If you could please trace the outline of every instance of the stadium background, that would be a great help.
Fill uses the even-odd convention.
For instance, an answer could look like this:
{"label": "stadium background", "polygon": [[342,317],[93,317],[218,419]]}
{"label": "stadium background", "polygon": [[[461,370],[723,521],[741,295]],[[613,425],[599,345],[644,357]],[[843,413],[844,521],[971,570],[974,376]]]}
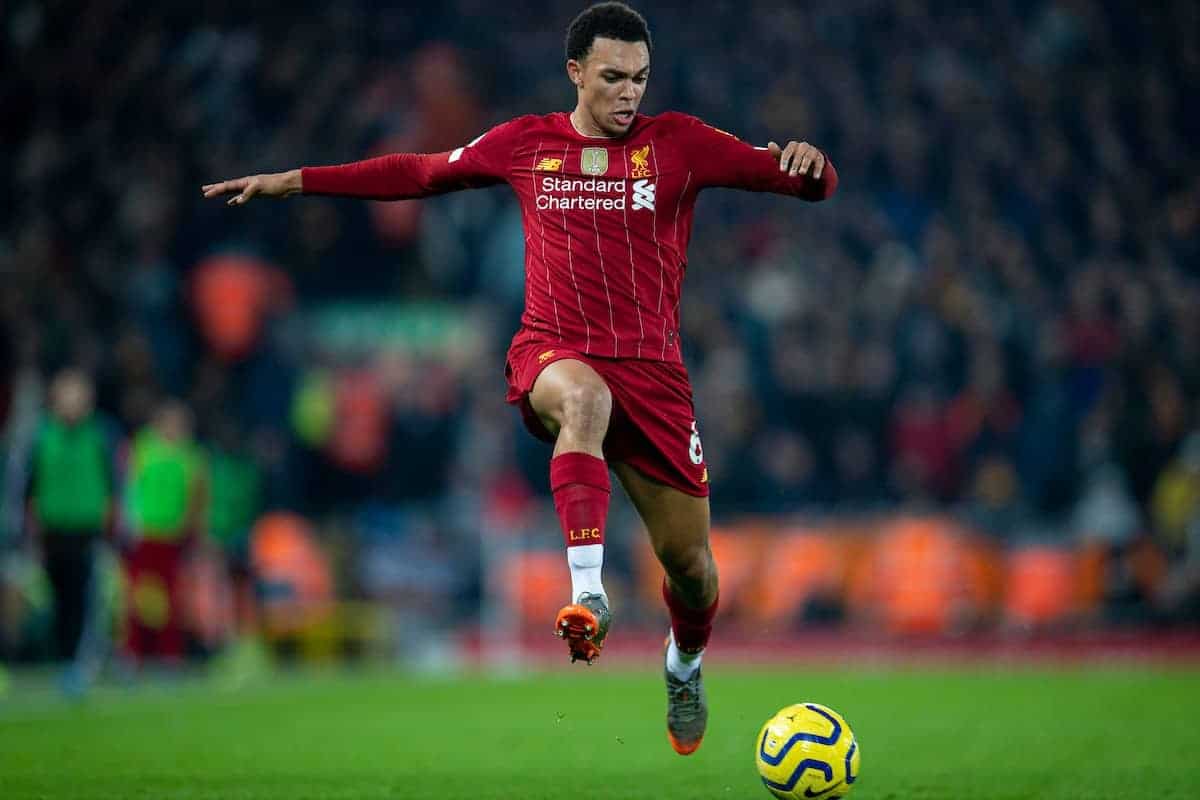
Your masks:
{"label": "stadium background", "polygon": [[[834,653],[847,642],[984,641],[1021,651],[1040,632],[1056,642],[1103,641],[1175,652],[1197,621],[1200,593],[1200,114],[1200,20],[1194,3],[1001,2],[982,5],[816,1],[804,5],[730,2],[645,4],[656,45],[646,113],[678,107],[753,142],[802,137],[827,150],[843,178],[834,200],[816,206],[716,190],[700,201],[681,316],[710,476],[724,604],[717,642],[814,642]],[[202,8],[100,0],[83,4],[8,3],[0,14],[0,176],[0,412],[4,433],[0,651],[7,664],[43,662],[49,653],[49,598],[24,517],[31,440],[54,372],[75,365],[92,375],[121,476],[131,439],[169,397],[189,407],[215,482],[205,544],[192,548],[185,602],[195,664],[219,657],[238,636],[262,631],[281,654],[325,660],[350,655],[437,666],[472,658],[481,623],[514,661],[549,654],[548,625],[569,584],[545,481],[547,449],[527,436],[503,399],[503,354],[521,309],[523,236],[515,203],[504,188],[394,205],[310,198],[231,209],[199,198],[201,182],[400,150],[448,150],[514,114],[570,109],[573,98],[560,70],[562,31],[576,4],[449,1],[431,6],[212,2]],[[626,501],[615,500],[605,576],[618,616],[613,652],[642,652],[664,627],[648,552]],[[122,515],[102,563],[114,638],[122,631],[121,554],[137,534]],[[249,564],[260,604],[246,617],[230,574]]]}

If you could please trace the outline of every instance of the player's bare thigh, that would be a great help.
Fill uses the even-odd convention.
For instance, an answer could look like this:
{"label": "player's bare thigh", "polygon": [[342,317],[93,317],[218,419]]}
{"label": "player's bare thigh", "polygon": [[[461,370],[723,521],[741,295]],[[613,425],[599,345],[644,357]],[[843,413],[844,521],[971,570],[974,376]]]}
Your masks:
{"label": "player's bare thigh", "polygon": [[603,378],[590,365],[575,359],[562,359],[551,364],[541,371],[529,394],[530,405],[548,431],[555,439],[554,456],[566,452],[584,452],[602,459],[602,443],[607,432],[612,411],[612,396]]}
{"label": "player's bare thigh", "polygon": [[709,498],[694,496],[648,478],[626,463],[611,461],[610,466],[617,476],[646,527],[654,551],[667,574],[674,591],[692,607],[707,607],[716,599],[718,578],[709,543],[710,515]]}

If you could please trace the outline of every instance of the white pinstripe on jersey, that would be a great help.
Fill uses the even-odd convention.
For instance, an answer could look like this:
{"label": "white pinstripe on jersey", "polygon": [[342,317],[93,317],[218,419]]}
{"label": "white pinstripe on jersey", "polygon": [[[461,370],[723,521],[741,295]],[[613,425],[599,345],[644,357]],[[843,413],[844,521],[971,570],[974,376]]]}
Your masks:
{"label": "white pinstripe on jersey", "polygon": [[[634,306],[637,312],[640,336],[636,349],[636,356],[641,359],[641,350],[645,335],[640,305],[640,297],[637,290],[635,261],[632,246],[627,213],[623,205],[622,211],[631,265],[631,279],[633,287]],[[624,146],[622,150],[625,167],[625,176],[627,183],[630,175],[628,152],[628,147]]]}
{"label": "white pinstripe on jersey", "polygon": [[[655,247],[660,268],[660,289],[658,297],[656,312],[661,315],[662,311],[662,301],[665,285],[665,266],[663,262],[661,248],[657,236],[657,202],[652,209],[652,222],[651,227],[652,237]],[[656,177],[661,180],[661,172],[657,163],[656,149],[651,146],[651,156],[654,160]],[[667,343],[666,330],[664,325],[662,356],[665,360]]]}
{"label": "white pinstripe on jersey", "polygon": [[[672,238],[678,248],[678,216],[688,188],[693,173],[689,170],[685,183],[679,195],[674,220]],[[681,267],[676,288],[676,297],[677,297],[674,316],[677,318],[681,300],[682,292],[683,269]],[[681,251],[681,266],[683,253]]]}
{"label": "white pinstripe on jersey", "polygon": [[[545,255],[545,221],[541,218],[537,203],[532,203],[533,212],[539,223],[542,258],[546,272],[547,292],[552,304],[555,318],[556,328],[560,342],[563,339],[557,304],[553,294],[549,264]],[[539,140],[535,153],[531,175],[531,182],[533,186],[533,195],[536,199],[537,191],[537,172],[536,167],[540,160],[539,158],[542,141]]]}
{"label": "white pinstripe on jersey", "polygon": [[[567,219],[566,208],[563,207],[563,226],[567,249],[568,265],[572,282],[576,292],[581,316],[585,326],[585,352],[590,352],[590,327],[582,302],[582,296],[577,283],[573,269],[573,260],[571,244],[571,238]],[[569,164],[570,143],[565,147],[563,163]]]}
{"label": "white pinstripe on jersey", "polygon": [[[593,225],[596,239],[597,255],[599,259],[599,265],[606,296],[609,307],[610,327],[613,337],[613,358],[619,357],[619,340],[615,326],[615,311],[604,266],[603,253],[598,225],[598,211],[593,207]],[[598,197],[597,191],[593,190],[593,199]]]}

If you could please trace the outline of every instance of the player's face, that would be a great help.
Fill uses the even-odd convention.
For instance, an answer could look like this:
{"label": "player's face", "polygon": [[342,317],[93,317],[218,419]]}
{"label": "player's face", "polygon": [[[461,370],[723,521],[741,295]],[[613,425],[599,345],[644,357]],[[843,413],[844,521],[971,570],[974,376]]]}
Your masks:
{"label": "player's face", "polygon": [[568,61],[568,74],[578,87],[579,109],[600,135],[622,136],[631,126],[645,90],[649,74],[649,52],[645,42],[633,42],[597,37],[593,42],[590,52],[582,62]]}

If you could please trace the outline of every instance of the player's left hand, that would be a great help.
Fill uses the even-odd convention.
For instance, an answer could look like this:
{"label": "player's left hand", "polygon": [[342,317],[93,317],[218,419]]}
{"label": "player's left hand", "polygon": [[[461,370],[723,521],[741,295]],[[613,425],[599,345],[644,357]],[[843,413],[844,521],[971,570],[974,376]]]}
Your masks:
{"label": "player's left hand", "polygon": [[819,149],[806,142],[789,141],[786,147],[781,148],[776,142],[770,141],[767,147],[771,155],[776,159],[780,166],[780,171],[787,172],[790,176],[803,175],[810,175],[814,179],[820,179],[825,163],[825,157]]}
{"label": "player's left hand", "polygon": [[234,195],[226,201],[228,206],[242,205],[255,197],[285,197],[302,192],[302,175],[300,169],[293,169],[285,172],[254,175],[205,185],[201,187],[204,198],[211,198],[224,195]]}

